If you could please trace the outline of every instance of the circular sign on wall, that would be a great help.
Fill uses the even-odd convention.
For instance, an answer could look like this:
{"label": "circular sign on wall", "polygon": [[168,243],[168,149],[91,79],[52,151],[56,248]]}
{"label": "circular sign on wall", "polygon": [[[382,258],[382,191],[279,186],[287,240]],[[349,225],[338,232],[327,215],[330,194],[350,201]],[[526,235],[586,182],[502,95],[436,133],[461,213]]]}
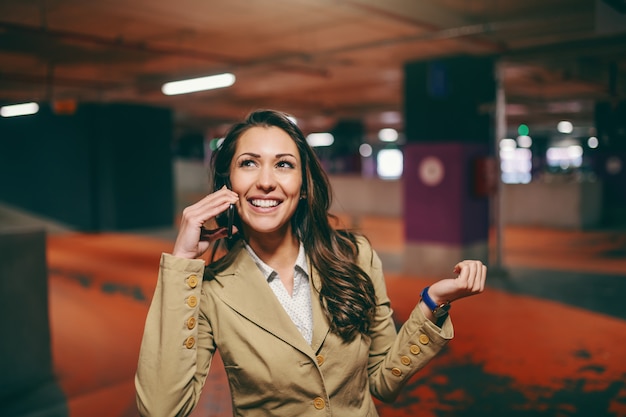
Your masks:
{"label": "circular sign on wall", "polygon": [[423,158],[419,165],[418,172],[419,177],[423,183],[429,186],[435,186],[439,185],[442,181],[444,177],[445,173],[445,169],[443,164],[441,160],[434,156],[430,156]]}

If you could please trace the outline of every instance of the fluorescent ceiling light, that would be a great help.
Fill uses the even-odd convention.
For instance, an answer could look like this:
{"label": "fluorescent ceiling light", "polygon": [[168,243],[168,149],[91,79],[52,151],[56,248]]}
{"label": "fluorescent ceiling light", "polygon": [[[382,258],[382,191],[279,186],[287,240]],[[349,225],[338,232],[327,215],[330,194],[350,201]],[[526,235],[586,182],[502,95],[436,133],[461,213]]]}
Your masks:
{"label": "fluorescent ceiling light", "polygon": [[39,108],[38,104],[33,102],[26,103],[13,105],[4,106],[0,108],[0,116],[5,117],[10,117],[34,114],[38,112]]}
{"label": "fluorescent ceiling light", "polygon": [[162,92],[166,95],[171,95],[184,94],[220,88],[228,87],[234,84],[235,80],[235,76],[230,73],[225,73],[216,75],[184,80],[165,83],[162,87]]}

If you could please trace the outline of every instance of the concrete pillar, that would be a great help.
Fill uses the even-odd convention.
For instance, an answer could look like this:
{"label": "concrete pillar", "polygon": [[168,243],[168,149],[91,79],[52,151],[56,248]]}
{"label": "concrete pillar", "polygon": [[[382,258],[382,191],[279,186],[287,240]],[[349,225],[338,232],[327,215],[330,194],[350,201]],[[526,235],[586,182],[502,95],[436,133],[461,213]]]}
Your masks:
{"label": "concrete pillar", "polygon": [[41,230],[0,230],[0,341],[0,411],[1,416],[22,416],[63,417],[68,415],[65,397],[54,376],[51,352],[51,337],[49,328],[47,271],[45,247],[45,233]]}
{"label": "concrete pillar", "polygon": [[488,263],[489,201],[484,185],[484,173],[494,139],[494,121],[492,116],[495,97],[494,60],[490,58],[464,57],[435,61],[410,63],[405,66],[405,128],[407,143],[404,149],[404,207],[406,248],[404,269],[408,273],[441,277],[451,276],[454,264],[463,259],[478,259]]}

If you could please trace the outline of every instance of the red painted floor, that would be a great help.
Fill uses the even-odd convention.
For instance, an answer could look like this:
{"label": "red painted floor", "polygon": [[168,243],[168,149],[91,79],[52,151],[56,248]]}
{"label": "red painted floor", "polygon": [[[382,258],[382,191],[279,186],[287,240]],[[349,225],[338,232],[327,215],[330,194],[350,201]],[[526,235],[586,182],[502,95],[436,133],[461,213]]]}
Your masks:
{"label": "red painted floor", "polygon": [[[512,269],[531,268],[532,272],[512,284],[491,285],[482,296],[456,302],[451,313],[457,335],[439,357],[413,379],[394,405],[379,404],[381,416],[401,416],[582,416],[587,417],[626,416],[626,312],[616,291],[626,291],[626,232],[573,232],[509,227],[504,234],[504,265]],[[145,316],[155,283],[160,253],[172,249],[169,240],[126,234],[61,234],[48,237],[48,259],[50,274],[50,319],[54,367],[61,387],[67,398],[70,417],[136,417],[133,379]],[[212,368],[202,400],[193,416],[231,416],[228,388],[221,362],[217,360]],[[388,288],[398,324],[404,320],[417,300],[420,289],[433,279],[388,272]],[[402,224],[392,219],[363,218],[358,225],[370,238],[380,253],[402,253]],[[618,300],[611,313],[576,305],[576,297],[589,297],[585,292],[568,294],[565,302],[559,296],[577,285],[583,288],[598,286],[598,282],[611,282],[607,300]],[[566,280],[564,284],[548,287],[556,274]],[[534,295],[527,295],[524,279],[533,284]],[[593,274],[603,275],[596,281]],[[605,303],[601,297],[595,303]],[[571,273],[571,286],[567,281]]]}

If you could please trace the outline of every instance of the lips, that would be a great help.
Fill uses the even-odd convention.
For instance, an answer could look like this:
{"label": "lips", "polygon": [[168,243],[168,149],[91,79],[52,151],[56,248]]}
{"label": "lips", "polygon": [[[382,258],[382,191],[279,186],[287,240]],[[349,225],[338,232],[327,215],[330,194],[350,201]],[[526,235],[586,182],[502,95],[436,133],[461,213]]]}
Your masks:
{"label": "lips", "polygon": [[253,206],[261,208],[268,208],[275,207],[280,204],[280,200],[259,199],[251,199],[250,202]]}

